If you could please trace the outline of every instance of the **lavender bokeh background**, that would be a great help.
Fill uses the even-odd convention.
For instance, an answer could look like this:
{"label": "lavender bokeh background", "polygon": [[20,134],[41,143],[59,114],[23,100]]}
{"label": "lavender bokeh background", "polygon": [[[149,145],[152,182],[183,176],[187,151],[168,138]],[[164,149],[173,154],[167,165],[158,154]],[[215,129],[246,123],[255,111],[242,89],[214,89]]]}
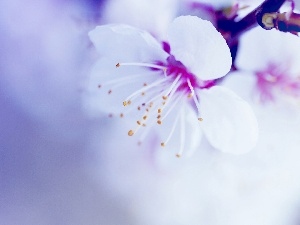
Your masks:
{"label": "lavender bokeh background", "polygon": [[0,72],[0,102],[1,106],[0,115],[0,225],[31,224],[40,224],[119,224],[119,220],[122,216],[115,218],[111,216],[111,212],[118,213],[118,208],[113,197],[109,197],[99,184],[94,181],[90,175],[90,167],[95,163],[94,152],[89,151],[89,138],[91,130],[99,129],[99,142],[102,142],[101,127],[105,125],[100,118],[96,121],[87,118],[83,111],[81,98],[83,81],[86,77],[93,58],[90,52],[90,44],[86,32],[91,29],[99,18],[101,1],[33,1],[5,0],[0,2],[0,30],[1,35]]}
{"label": "lavender bokeh background", "polygon": [[[17,224],[34,225],[79,225],[151,224],[165,225],[184,224],[193,225],[204,221],[208,224],[274,224],[296,224],[300,201],[298,169],[298,144],[297,127],[291,120],[288,124],[285,117],[275,122],[267,113],[260,111],[260,122],[265,122],[261,131],[260,149],[256,149],[247,156],[235,157],[224,155],[209,147],[205,140],[192,159],[179,161],[175,157],[143,148],[137,148],[133,139],[128,140],[125,147],[120,145],[122,138],[126,138],[121,127],[117,127],[113,120],[108,121],[106,116],[89,117],[82,107],[82,97],[91,67],[97,57],[86,33],[101,23],[102,0],[72,1],[47,0],[41,1],[1,0],[0,5],[0,106],[0,225],[13,225]],[[115,20],[122,19],[124,15],[116,15]],[[111,12],[120,12],[115,9]],[[162,15],[167,18],[172,16]]]}

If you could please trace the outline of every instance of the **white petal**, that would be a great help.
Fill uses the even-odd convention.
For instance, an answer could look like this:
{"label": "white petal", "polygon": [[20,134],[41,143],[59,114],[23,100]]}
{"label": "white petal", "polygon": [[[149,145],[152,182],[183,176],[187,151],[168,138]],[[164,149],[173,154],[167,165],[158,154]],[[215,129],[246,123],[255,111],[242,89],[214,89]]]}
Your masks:
{"label": "white petal", "polygon": [[169,41],[171,48],[171,52],[177,60],[181,61],[190,71],[203,80],[209,80],[218,78],[223,76],[229,72],[232,62],[230,50],[226,42],[222,36],[209,21],[203,20],[194,16],[182,16],[175,19],[168,30]]}
{"label": "white petal", "polygon": [[116,63],[121,62],[151,62],[155,60],[164,60],[169,56],[163,50],[159,43],[148,33],[142,30],[126,25],[105,25],[96,27],[95,29],[89,32],[89,36],[91,40],[95,46],[100,55],[114,59]]}
{"label": "white petal", "polygon": [[176,14],[177,10],[177,4],[175,4],[174,0],[135,0],[128,0],[124,1],[116,0],[110,0],[103,4],[103,8],[101,12],[101,21],[103,24],[114,23],[123,23],[138,27],[148,31],[156,36],[161,34],[164,35],[169,24],[174,18]]}
{"label": "white petal", "polygon": [[233,5],[233,1],[231,0],[197,0],[194,2],[198,2],[211,5],[216,9],[221,9],[227,7],[231,7]]}
{"label": "white petal", "polygon": [[258,127],[256,118],[250,106],[243,100],[230,90],[222,87],[215,86],[207,90],[204,90],[199,93],[200,99],[200,103],[203,120],[201,124],[205,135],[213,147],[227,153],[240,154],[250,151],[256,144],[258,137]]}
{"label": "white petal", "polygon": [[224,78],[222,82],[222,86],[227,88],[235,92],[239,96],[243,99],[250,103],[254,100],[254,97],[258,96],[257,84],[255,83],[257,82],[256,75],[253,73],[246,72],[242,71],[234,71],[236,72],[231,72]]}

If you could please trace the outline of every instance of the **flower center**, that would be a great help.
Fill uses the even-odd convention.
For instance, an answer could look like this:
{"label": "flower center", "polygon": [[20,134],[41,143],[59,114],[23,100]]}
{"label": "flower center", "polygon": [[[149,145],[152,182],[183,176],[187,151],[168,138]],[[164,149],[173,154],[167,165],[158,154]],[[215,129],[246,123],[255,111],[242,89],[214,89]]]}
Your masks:
{"label": "flower center", "polygon": [[256,72],[258,90],[260,91],[262,101],[268,101],[266,100],[273,101],[275,98],[275,94],[280,92],[292,97],[300,97],[300,76],[294,76],[290,74],[288,65],[286,66],[278,66],[280,65],[270,63],[266,69],[261,71]]}
{"label": "flower center", "polygon": [[[184,125],[185,117],[185,111],[184,107],[193,105],[196,109],[198,120],[202,121],[200,110],[199,98],[195,93],[195,88],[201,89],[208,88],[214,85],[214,81],[203,81],[199,79],[193,74],[180,62],[176,60],[174,56],[170,55],[165,62],[146,63],[128,62],[117,63],[116,67],[121,70],[123,66],[136,66],[146,68],[144,74],[134,75],[129,74],[122,78],[107,82],[110,83],[121,83],[121,85],[130,85],[138,79],[138,82],[142,82],[142,86],[125,98],[122,104],[125,107],[124,112],[119,113],[121,118],[126,114],[125,110],[130,111],[134,110],[137,115],[137,118],[135,128],[128,131],[128,135],[131,136],[135,135],[139,130],[144,130],[139,137],[138,143],[142,143],[143,140],[147,135],[152,127],[161,126],[165,121],[167,117],[174,113],[175,117],[168,128],[169,131],[160,145],[164,148],[172,138],[177,126],[181,126],[179,139],[180,141],[179,150],[177,154],[178,158],[183,152],[185,139]],[[107,94],[112,94],[112,89],[110,89]],[[142,129],[146,127],[148,129]]]}

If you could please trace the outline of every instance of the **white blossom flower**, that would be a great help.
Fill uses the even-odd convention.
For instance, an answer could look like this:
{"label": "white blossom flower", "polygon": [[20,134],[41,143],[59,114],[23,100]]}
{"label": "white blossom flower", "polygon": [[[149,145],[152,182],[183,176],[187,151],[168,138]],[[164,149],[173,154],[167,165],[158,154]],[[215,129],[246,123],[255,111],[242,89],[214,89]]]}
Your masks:
{"label": "white blossom flower", "polygon": [[247,33],[242,37],[238,54],[236,64],[240,71],[231,74],[226,78],[225,85],[234,88],[239,82],[239,87],[241,83],[246,85],[240,93],[249,100],[254,97],[254,99],[258,97],[263,102],[273,102],[281,100],[291,103],[299,104],[300,96],[300,68],[299,64],[300,56],[300,45],[299,38],[294,35],[288,33],[284,33],[274,30],[266,31],[259,27]]}
{"label": "white blossom flower", "polygon": [[140,132],[140,143],[153,128],[157,129],[161,139],[161,146],[166,146],[172,142],[179,149],[177,156],[181,155],[184,149],[190,149],[196,146],[201,139],[202,131],[212,146],[222,151],[238,154],[249,151],[256,143],[258,134],[257,121],[249,105],[230,90],[215,85],[215,79],[222,77],[230,70],[231,64],[230,51],[224,39],[209,22],[193,16],[183,16],[175,19],[168,29],[168,43],[164,43],[163,47],[150,35],[146,32],[126,25],[111,25],[99,26],[89,34],[92,41],[102,57],[95,66],[92,72],[92,77],[90,81],[92,90],[92,105],[112,116],[117,115],[124,117],[130,114],[137,119],[128,132],[129,137]]}

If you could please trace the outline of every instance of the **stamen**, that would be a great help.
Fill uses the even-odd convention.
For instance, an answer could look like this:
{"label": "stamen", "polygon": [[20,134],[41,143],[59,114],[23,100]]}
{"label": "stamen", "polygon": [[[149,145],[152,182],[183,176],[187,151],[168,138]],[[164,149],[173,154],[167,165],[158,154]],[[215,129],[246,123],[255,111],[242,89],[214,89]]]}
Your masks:
{"label": "stamen", "polygon": [[134,135],[134,131],[133,130],[129,130],[128,133],[129,136],[133,136]]}
{"label": "stamen", "polygon": [[181,82],[176,82],[176,83],[175,87],[174,85],[171,91],[168,95],[169,95],[167,100],[162,103],[163,107],[163,108],[167,108],[166,107],[171,100],[174,94],[178,88],[181,84]]}
{"label": "stamen", "polygon": [[[160,125],[162,124],[162,120],[170,113],[170,109],[169,108],[166,114],[163,119],[160,119],[161,117],[160,113],[161,114],[163,110],[163,108],[166,108],[166,104],[165,103],[167,102],[164,102],[162,103],[163,107],[159,108],[157,108],[157,112],[159,115],[155,118],[157,118],[156,122]],[[176,85],[174,86],[173,87],[173,88],[170,94],[168,101],[170,101],[172,97],[172,96],[175,92],[179,86],[180,84],[179,82],[175,83],[174,82],[172,83]],[[158,94],[158,95],[151,99],[151,102],[149,103],[152,107],[153,104],[153,101],[158,97],[160,96],[161,98],[161,93]],[[177,99],[175,102],[175,106],[178,101]],[[172,103],[171,110],[174,107]],[[178,81],[179,79],[180,78],[178,75]],[[154,108],[156,108],[155,106]]]}
{"label": "stamen", "polygon": [[168,108],[167,112],[166,112],[161,120],[163,121],[169,114],[174,108],[177,104],[182,98],[184,95],[184,93],[181,93],[181,96],[180,94],[169,108]]}
{"label": "stamen", "polygon": [[[143,123],[141,127],[139,124],[137,125],[138,126],[134,129],[128,131],[128,135],[131,136],[132,136],[137,133],[137,131],[143,126],[147,126],[144,124]],[[138,124],[138,120],[137,122]]]}
{"label": "stamen", "polygon": [[130,99],[134,99],[134,97],[136,97],[141,93],[146,91],[151,88],[156,86],[169,80],[170,78],[168,77],[166,78],[161,78],[155,81],[149,85],[145,86],[142,88],[136,91],[129,96],[127,97],[125,101],[128,101]]}
{"label": "stamen", "polygon": [[155,65],[157,64],[145,63],[137,63],[134,62],[130,63],[119,63],[115,66],[117,67],[124,66],[137,66],[146,67],[158,69],[162,70],[166,70],[167,68],[163,66]]}
{"label": "stamen", "polygon": [[185,141],[185,128],[184,113],[184,109],[183,107],[180,113],[181,127],[180,132],[181,130],[180,140],[181,138],[180,143],[180,149],[178,153],[175,155],[179,158],[182,154],[184,149]]}
{"label": "stamen", "polygon": [[[119,86],[128,85],[128,84],[133,82],[137,82],[140,80],[136,78],[144,79],[144,74],[138,73],[140,74],[126,75],[126,77],[118,78],[110,80],[106,82],[102,83],[98,85],[98,88],[102,88],[100,87],[114,84],[120,84],[112,87],[114,88],[119,87]],[[124,82],[127,81],[129,82]]]}
{"label": "stamen", "polygon": [[198,100],[196,94],[195,96],[195,92],[193,86],[192,86],[189,78],[187,81],[189,87],[191,91],[191,94],[193,98],[193,100],[196,106],[198,113],[198,117],[201,118],[200,115],[200,104]]}
{"label": "stamen", "polygon": [[[163,98],[165,101],[164,97],[169,95],[179,80],[180,80],[181,76],[182,75],[178,75],[171,85],[170,87],[164,96]],[[177,87],[175,90],[176,92]]]}
{"label": "stamen", "polygon": [[[150,89],[149,92],[147,92],[148,99],[150,99],[150,100],[146,100],[148,101],[144,104],[148,103],[146,104],[152,104],[150,103],[156,102],[157,99],[162,98],[162,91],[168,87],[169,87],[170,83],[168,81],[172,79],[173,78],[168,77],[164,79],[166,79],[166,82],[161,83],[160,86],[155,86],[155,88]],[[165,104],[164,102],[163,105]],[[177,90],[177,87],[176,88]]]}
{"label": "stamen", "polygon": [[165,147],[170,140],[174,132],[178,122],[179,118],[179,115],[181,114],[178,113],[172,127],[170,132],[166,140],[167,141],[161,142],[161,146],[164,147]]}
{"label": "stamen", "polygon": [[166,76],[167,78],[167,74],[166,71],[167,73],[167,68],[164,68],[163,70],[165,78]]}

